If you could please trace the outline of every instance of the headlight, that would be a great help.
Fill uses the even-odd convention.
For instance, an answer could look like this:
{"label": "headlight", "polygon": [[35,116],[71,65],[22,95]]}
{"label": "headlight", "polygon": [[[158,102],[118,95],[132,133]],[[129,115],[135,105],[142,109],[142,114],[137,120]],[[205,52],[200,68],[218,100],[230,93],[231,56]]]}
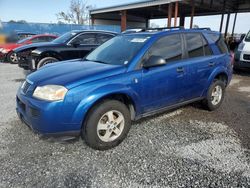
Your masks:
{"label": "headlight", "polygon": [[35,90],[33,94],[33,97],[44,100],[53,101],[63,100],[68,90],[65,87],[57,85],[47,85],[45,86],[38,86]]}
{"label": "headlight", "polygon": [[242,51],[244,49],[245,43],[241,42],[243,43],[240,43],[238,47],[238,51]]}
{"label": "headlight", "polygon": [[4,48],[0,48],[0,52],[4,53],[8,53],[10,51]]}

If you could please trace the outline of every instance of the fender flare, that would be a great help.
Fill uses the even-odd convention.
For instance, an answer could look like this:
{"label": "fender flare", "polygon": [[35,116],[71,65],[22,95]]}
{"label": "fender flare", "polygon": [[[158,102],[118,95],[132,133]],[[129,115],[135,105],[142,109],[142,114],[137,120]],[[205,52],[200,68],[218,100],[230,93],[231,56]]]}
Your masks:
{"label": "fender flare", "polygon": [[111,95],[125,95],[129,97],[131,99],[134,106],[136,112],[140,112],[140,105],[138,104],[139,100],[140,102],[138,94],[135,92],[130,88],[121,84],[113,84],[111,85],[105,86],[97,88],[86,95],[83,100],[79,103],[73,114],[72,120],[75,122],[80,122],[81,125],[83,125],[83,123],[89,110],[98,102],[107,97]]}

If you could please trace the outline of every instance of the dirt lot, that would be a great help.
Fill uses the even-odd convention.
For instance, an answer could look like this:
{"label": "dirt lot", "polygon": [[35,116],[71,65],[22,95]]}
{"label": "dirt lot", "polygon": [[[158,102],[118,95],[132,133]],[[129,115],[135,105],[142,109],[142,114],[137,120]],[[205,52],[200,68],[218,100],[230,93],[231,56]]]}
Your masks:
{"label": "dirt lot", "polygon": [[209,112],[202,109],[199,104],[190,105],[172,112],[145,119],[134,123],[126,140],[119,146],[114,149],[102,152],[93,150],[86,146],[82,140],[66,143],[44,139],[34,134],[23,124],[18,119],[15,112],[15,93],[24,77],[23,71],[15,65],[0,64],[0,84],[1,88],[0,97],[1,104],[0,119],[0,187],[250,187],[250,74],[245,73],[235,75],[227,93],[223,106],[217,112]]}

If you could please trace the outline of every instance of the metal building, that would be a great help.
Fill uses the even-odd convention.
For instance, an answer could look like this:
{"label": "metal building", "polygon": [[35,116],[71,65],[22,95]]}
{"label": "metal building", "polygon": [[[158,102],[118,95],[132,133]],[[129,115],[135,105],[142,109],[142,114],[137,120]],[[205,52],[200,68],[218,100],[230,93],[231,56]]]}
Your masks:
{"label": "metal building", "polygon": [[[220,31],[227,33],[230,20],[230,16],[232,13],[236,13],[234,20],[233,33],[235,26],[237,17],[237,13],[250,12],[250,0],[153,0],[149,1],[139,1],[139,2],[104,8],[90,10],[92,24],[97,25],[121,25],[121,30],[123,31],[127,28],[144,27],[148,27],[149,20],[152,19],[168,18],[167,25],[170,26],[177,26],[177,21],[180,17],[179,25],[184,27],[185,21],[185,17],[191,17],[190,22],[190,28],[194,27],[193,26],[193,17],[196,16],[221,15]],[[226,21],[226,26],[225,31],[222,31],[224,21]],[[227,14],[227,20],[224,20],[224,15]],[[171,23],[172,19],[170,18],[174,18],[174,23]]]}

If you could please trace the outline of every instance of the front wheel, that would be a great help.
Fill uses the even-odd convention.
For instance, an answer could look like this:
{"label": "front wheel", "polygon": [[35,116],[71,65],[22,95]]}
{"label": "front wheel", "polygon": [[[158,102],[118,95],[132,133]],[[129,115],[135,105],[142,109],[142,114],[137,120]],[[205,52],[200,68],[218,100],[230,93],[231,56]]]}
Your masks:
{"label": "front wheel", "polygon": [[219,108],[221,105],[224,99],[225,91],[225,83],[223,81],[219,80],[215,80],[210,87],[208,93],[207,92],[207,97],[205,101],[205,104],[208,109],[208,110],[213,111]]}
{"label": "front wheel", "polygon": [[91,109],[82,130],[82,135],[89,146],[95,149],[101,150],[105,150],[110,149],[118,145],[123,141],[130,129],[131,123],[130,113],[126,105],[118,101],[114,100],[107,100],[97,105]]}
{"label": "front wheel", "polygon": [[17,64],[18,62],[18,58],[16,53],[12,51],[13,52],[10,52],[7,56],[7,61],[11,63],[12,64]]}
{"label": "front wheel", "polygon": [[54,63],[54,62],[58,62],[59,60],[53,57],[46,57],[42,59],[41,59],[38,64],[37,66],[37,70],[38,69],[47,64]]}

